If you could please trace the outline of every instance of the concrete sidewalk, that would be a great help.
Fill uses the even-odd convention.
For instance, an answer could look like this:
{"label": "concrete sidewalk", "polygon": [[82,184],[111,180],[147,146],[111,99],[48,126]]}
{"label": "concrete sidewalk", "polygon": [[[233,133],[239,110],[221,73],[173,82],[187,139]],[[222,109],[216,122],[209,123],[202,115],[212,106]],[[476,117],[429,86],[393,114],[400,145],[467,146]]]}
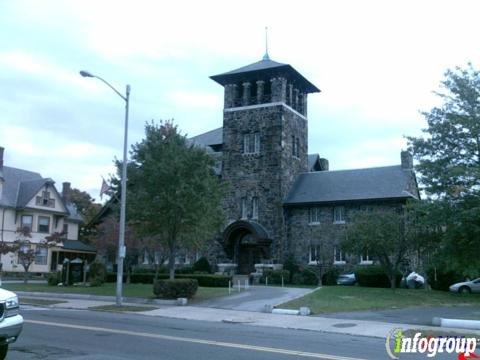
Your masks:
{"label": "concrete sidewalk", "polygon": [[[353,320],[338,319],[313,316],[304,316],[284,315],[246,311],[207,308],[195,306],[183,306],[157,305],[158,309],[140,312],[129,312],[133,314],[140,314],[144,316],[173,318],[178,319],[246,324],[246,325],[304,330],[381,338],[385,338],[393,329],[400,328],[405,331],[409,329],[428,330],[433,330],[437,332],[452,332],[474,334],[480,336],[480,331],[457,329],[449,329],[398,323],[388,323],[375,321]],[[44,306],[53,309],[69,309],[86,310],[91,307],[114,304],[114,300],[108,301],[77,299],[68,298],[62,303]],[[42,299],[52,300],[59,299],[58,297],[52,298],[45,294]],[[138,305],[138,303],[124,303],[128,305]],[[29,297],[24,293],[23,297]],[[41,299],[38,295],[34,297]]]}

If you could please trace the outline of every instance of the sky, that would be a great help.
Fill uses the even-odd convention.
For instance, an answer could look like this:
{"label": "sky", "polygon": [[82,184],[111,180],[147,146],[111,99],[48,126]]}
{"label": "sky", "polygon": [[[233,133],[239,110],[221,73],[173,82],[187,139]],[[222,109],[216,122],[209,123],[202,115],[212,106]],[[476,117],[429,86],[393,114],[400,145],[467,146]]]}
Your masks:
{"label": "sky", "polygon": [[400,151],[407,148],[406,136],[419,136],[426,123],[421,113],[440,103],[435,94],[447,69],[471,63],[479,68],[480,1],[249,1],[130,1],[0,0],[0,146],[5,147],[5,165],[35,171],[55,180],[59,189],[64,181],[72,182],[72,186],[89,192],[97,201],[102,178],[114,172],[113,159],[122,157],[124,114],[124,101],[100,81],[79,76],[79,70],[86,70],[105,79],[124,94],[126,83],[131,85],[129,145],[142,140],[145,123],[152,120],[173,119],[184,135],[193,136],[222,126],[223,88],[208,77],[261,60],[265,50],[265,27],[268,26],[269,52],[271,60],[290,64],[323,91],[309,96],[309,153],[318,153],[329,160],[331,170],[400,164]]}

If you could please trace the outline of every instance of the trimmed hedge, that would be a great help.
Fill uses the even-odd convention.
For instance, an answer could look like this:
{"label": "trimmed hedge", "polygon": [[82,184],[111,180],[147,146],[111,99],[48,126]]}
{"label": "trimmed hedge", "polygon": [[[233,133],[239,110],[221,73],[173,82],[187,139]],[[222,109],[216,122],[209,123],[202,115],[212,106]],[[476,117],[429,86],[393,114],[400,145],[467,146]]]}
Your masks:
{"label": "trimmed hedge", "polygon": [[211,273],[211,266],[209,262],[206,257],[201,257],[200,259],[196,261],[193,265],[193,272],[200,272]]}
{"label": "trimmed hedge", "polygon": [[[360,267],[356,269],[355,274],[356,279],[359,286],[367,287],[386,288],[391,288],[390,280],[382,268],[378,266],[366,266],[364,267]],[[396,276],[396,286],[399,287],[403,275],[399,272]]]}
{"label": "trimmed hedge", "polygon": [[436,275],[436,281],[435,278],[435,271],[432,267],[432,269],[427,270],[428,282],[432,289],[437,290],[445,291],[449,291],[449,286],[455,283],[463,281],[463,277],[462,274],[451,271],[442,271],[437,268]]}
{"label": "trimmed hedge", "polygon": [[47,281],[49,286],[57,286],[61,281],[61,277],[62,273],[59,271],[55,272],[52,272],[47,275]]}
{"label": "trimmed hedge", "polygon": [[296,285],[314,285],[312,286],[318,285],[318,280],[316,276],[312,271],[307,270],[303,270],[293,275],[292,279],[292,283]]}
{"label": "trimmed hedge", "polygon": [[322,277],[322,285],[330,286],[335,285],[337,285],[337,279],[340,274],[340,269],[336,268],[337,267],[333,267],[327,271]]}
{"label": "trimmed hedge", "polygon": [[158,280],[154,285],[153,292],[157,298],[171,299],[184,298],[192,298],[197,291],[198,287],[198,281],[194,279],[177,279],[173,280]]}
{"label": "trimmed hedge", "polygon": [[265,282],[266,278],[268,278],[268,284],[279,285],[283,284],[282,283],[282,276],[284,280],[284,284],[286,284],[290,282],[290,272],[287,270],[264,270],[261,279],[260,277],[260,281],[263,285]]}
{"label": "trimmed hedge", "polygon": [[[232,277],[222,275],[200,274],[176,274],[175,277],[177,279],[194,279],[198,281],[199,286],[206,287],[228,287],[228,284]],[[155,273],[143,273],[141,274],[131,274],[130,278],[130,282],[133,283],[154,284]],[[116,273],[108,273],[107,276],[107,282],[116,282]],[[162,273],[158,275],[158,280],[168,279],[170,275]],[[126,279],[126,275],[124,275],[123,280],[125,283]]]}

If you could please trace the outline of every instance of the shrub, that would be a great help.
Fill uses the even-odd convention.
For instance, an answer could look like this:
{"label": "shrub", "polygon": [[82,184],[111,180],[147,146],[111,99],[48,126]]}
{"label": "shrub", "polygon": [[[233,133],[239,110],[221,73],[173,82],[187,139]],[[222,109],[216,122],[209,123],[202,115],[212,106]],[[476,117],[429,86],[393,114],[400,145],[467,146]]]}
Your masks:
{"label": "shrub", "polygon": [[180,298],[192,298],[195,294],[198,288],[198,281],[194,279],[177,279],[173,280],[157,280],[154,285],[153,292],[157,298],[173,299]]}
{"label": "shrub", "polygon": [[449,291],[449,286],[457,282],[463,281],[463,275],[454,271],[446,271],[437,269],[436,274],[436,281],[435,278],[435,269],[431,267],[427,272],[428,281],[433,290]]}
{"label": "shrub", "polygon": [[95,277],[97,278],[92,278],[90,281],[90,286],[93,287],[100,287],[103,283],[99,277]]}
{"label": "shrub", "polygon": [[193,271],[196,272],[202,272],[211,273],[211,267],[209,262],[206,257],[202,257],[194,263],[193,267]]}
{"label": "shrub", "polygon": [[105,265],[101,262],[95,261],[90,265],[89,269],[89,273],[90,283],[92,284],[93,282],[98,283],[100,283],[100,285],[107,280],[107,273]]}
{"label": "shrub", "polygon": [[311,271],[307,269],[302,269],[301,271],[293,275],[292,279],[292,283],[298,285],[317,285],[318,281],[317,277],[314,272]]}
{"label": "shrub", "polygon": [[290,274],[289,283],[293,283],[293,276],[299,272],[300,272],[300,270],[299,266],[295,260],[293,256],[290,255],[285,262],[283,268],[284,270],[288,270]]}
{"label": "shrub", "polygon": [[338,268],[334,267],[331,267],[322,277],[322,284],[327,286],[336,285],[337,283],[337,279],[340,274],[340,270]]}
{"label": "shrub", "polygon": [[262,276],[260,280],[261,283],[265,283],[266,278],[268,278],[268,284],[274,284],[278,285],[282,284],[282,276],[285,284],[290,282],[290,272],[287,270],[264,270]]}
{"label": "shrub", "polygon": [[47,277],[47,281],[49,286],[57,286],[61,281],[61,272],[59,271],[57,272],[53,272],[48,274]]}
{"label": "shrub", "polygon": [[[366,266],[364,267],[358,267],[355,272],[355,276],[358,284],[365,287],[390,288],[391,286],[390,281],[388,277],[380,266]],[[403,275],[399,272],[396,276],[396,286],[398,287],[400,283]]]}
{"label": "shrub", "polygon": [[184,266],[184,267],[177,269],[176,269],[175,273],[178,274],[192,274],[194,272],[194,268],[191,266]]}

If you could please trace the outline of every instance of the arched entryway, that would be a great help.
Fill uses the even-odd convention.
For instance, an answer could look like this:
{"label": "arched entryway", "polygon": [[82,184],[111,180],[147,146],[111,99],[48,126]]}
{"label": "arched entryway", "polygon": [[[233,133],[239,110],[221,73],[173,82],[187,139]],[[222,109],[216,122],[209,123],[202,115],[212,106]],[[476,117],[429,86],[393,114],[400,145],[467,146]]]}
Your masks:
{"label": "arched entryway", "polygon": [[227,226],[223,233],[223,245],[228,257],[237,265],[237,272],[240,274],[249,274],[256,271],[254,265],[270,257],[270,249],[271,241],[265,229],[260,224],[250,221],[245,221],[237,221]]}

